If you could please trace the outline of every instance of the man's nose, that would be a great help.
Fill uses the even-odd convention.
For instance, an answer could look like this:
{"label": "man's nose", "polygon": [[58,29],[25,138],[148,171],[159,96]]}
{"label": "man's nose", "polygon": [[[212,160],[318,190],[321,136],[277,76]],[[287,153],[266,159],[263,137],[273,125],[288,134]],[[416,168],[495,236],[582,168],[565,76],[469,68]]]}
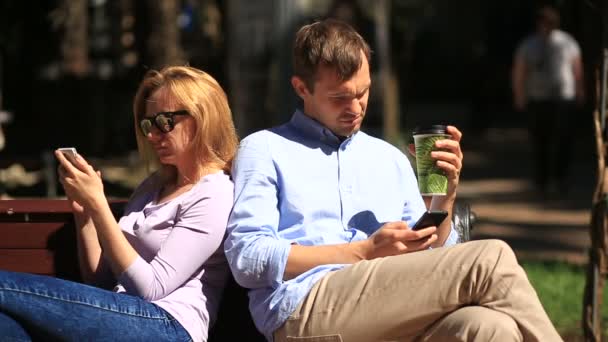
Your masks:
{"label": "man's nose", "polygon": [[349,111],[356,114],[361,114],[363,110],[363,104],[362,104],[360,99],[359,99],[356,98],[352,100],[349,107]]}

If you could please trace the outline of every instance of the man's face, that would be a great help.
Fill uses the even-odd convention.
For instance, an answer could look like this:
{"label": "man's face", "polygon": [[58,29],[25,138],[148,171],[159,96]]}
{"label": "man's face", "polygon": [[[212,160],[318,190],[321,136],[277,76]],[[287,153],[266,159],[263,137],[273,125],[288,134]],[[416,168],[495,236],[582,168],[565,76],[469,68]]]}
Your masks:
{"label": "man's face", "polygon": [[292,78],[292,84],[297,93],[303,100],[305,114],[315,119],[338,136],[348,137],[360,129],[365,113],[369,96],[369,89],[371,85],[371,81],[368,61],[362,51],[362,64],[360,69],[354,74],[352,78],[345,81],[340,81],[335,70],[331,67],[323,65],[318,66],[316,78],[312,91],[307,88],[302,80],[297,77]]}
{"label": "man's face", "polygon": [[537,22],[537,30],[541,35],[545,37],[549,36],[554,29],[552,25],[545,20],[541,19],[540,18]]}

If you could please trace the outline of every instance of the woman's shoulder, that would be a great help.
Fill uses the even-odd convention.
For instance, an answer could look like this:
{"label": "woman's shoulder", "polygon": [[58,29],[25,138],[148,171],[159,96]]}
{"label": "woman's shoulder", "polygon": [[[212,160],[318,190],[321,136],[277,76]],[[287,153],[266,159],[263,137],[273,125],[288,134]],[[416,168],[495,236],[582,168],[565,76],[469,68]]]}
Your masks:
{"label": "woman's shoulder", "polygon": [[234,195],[234,187],[230,177],[222,172],[218,171],[217,173],[210,174],[205,176],[194,185],[194,187],[187,192],[172,200],[178,216],[195,216],[200,215],[214,217],[220,217],[227,216],[232,208]]}
{"label": "woman's shoulder", "polygon": [[182,202],[195,202],[202,199],[219,200],[224,200],[228,202],[232,202],[234,189],[234,185],[229,175],[225,174],[222,170],[217,172],[206,175],[199,180],[183,199]]}
{"label": "woman's shoulder", "polygon": [[161,180],[160,173],[159,171],[155,171],[143,180],[134,190],[131,196],[131,200],[142,196],[148,194],[152,193],[159,189]]}
{"label": "woman's shoulder", "polygon": [[232,192],[234,187],[233,181],[229,175],[222,171],[217,171],[217,172],[206,175],[199,180],[195,186],[200,191],[211,193],[221,192],[225,192],[227,191]]}
{"label": "woman's shoulder", "polygon": [[130,197],[126,208],[135,209],[141,207],[146,203],[152,200],[156,192],[160,186],[160,172],[156,171],[147,177],[135,188]]}

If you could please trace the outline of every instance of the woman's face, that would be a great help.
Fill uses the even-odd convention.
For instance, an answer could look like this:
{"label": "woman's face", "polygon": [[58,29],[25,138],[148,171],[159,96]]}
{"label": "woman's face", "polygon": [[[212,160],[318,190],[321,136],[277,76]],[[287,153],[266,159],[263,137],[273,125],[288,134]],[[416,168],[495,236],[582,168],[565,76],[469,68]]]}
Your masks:
{"label": "woman's face", "polygon": [[[193,160],[191,155],[192,151],[191,147],[191,143],[194,137],[196,125],[194,118],[189,115],[173,115],[174,127],[170,132],[164,133],[155,126],[151,125],[150,132],[145,136],[156,153],[161,163],[165,164],[178,166],[183,163]],[[174,112],[184,110],[175,100],[172,94],[163,88],[161,88],[152,93],[146,102],[146,109],[144,117],[152,119],[157,114],[163,112]]]}

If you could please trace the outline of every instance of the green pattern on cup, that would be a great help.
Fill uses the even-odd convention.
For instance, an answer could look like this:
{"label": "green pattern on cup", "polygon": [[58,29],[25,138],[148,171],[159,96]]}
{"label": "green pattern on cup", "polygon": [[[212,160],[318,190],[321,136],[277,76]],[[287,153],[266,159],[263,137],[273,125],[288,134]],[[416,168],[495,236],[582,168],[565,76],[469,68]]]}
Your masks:
{"label": "green pattern on cup", "polygon": [[435,141],[446,139],[450,137],[449,135],[439,134],[422,134],[414,136],[415,141],[418,184],[420,193],[424,195],[445,195],[447,192],[447,178],[443,170],[437,167],[435,159],[431,158],[430,152],[438,150],[435,146]]}

